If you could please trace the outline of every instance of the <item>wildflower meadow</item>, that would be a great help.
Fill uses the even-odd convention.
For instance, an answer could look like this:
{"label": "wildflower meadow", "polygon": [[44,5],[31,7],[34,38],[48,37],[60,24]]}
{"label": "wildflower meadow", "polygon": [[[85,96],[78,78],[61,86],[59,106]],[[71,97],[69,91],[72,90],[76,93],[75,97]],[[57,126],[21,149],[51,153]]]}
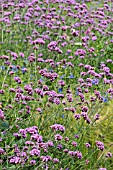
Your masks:
{"label": "wildflower meadow", "polygon": [[0,0],[0,170],[113,170],[113,0],[23,0]]}

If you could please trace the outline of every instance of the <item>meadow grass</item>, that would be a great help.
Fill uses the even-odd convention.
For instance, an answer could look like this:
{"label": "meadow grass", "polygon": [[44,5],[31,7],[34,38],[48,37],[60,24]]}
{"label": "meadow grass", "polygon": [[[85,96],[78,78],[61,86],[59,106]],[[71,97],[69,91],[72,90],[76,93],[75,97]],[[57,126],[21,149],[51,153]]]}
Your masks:
{"label": "meadow grass", "polygon": [[113,118],[113,30],[112,25],[113,17],[112,2],[108,0],[106,1],[66,1],[57,0],[43,1],[38,0],[30,1],[4,1],[0,5],[0,96],[0,170],[16,169],[21,170],[47,170],[51,169],[58,170],[113,170],[113,126],[112,122]]}

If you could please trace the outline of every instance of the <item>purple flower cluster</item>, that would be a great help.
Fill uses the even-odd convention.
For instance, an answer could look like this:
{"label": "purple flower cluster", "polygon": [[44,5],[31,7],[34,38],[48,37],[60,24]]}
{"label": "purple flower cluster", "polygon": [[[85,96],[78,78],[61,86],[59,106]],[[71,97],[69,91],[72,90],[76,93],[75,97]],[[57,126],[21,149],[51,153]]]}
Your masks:
{"label": "purple flower cluster", "polygon": [[55,79],[58,77],[57,73],[46,72],[48,71],[45,69],[41,70],[40,69],[39,74],[40,74],[45,77],[51,80],[51,81],[55,81],[53,80]]}
{"label": "purple flower cluster", "polygon": [[102,151],[104,150],[104,144],[100,141],[96,141],[96,145],[98,148],[99,149]]}
{"label": "purple flower cluster", "polygon": [[79,159],[82,159],[82,153],[78,151],[70,151],[68,152],[70,156],[75,156]]}
{"label": "purple flower cluster", "polygon": [[4,113],[0,108],[0,117],[3,121],[4,119]]}
{"label": "purple flower cluster", "polygon": [[49,127],[55,131],[59,131],[58,130],[62,132],[66,131],[65,130],[65,127],[63,125],[57,124],[53,124],[55,125],[52,125]]}

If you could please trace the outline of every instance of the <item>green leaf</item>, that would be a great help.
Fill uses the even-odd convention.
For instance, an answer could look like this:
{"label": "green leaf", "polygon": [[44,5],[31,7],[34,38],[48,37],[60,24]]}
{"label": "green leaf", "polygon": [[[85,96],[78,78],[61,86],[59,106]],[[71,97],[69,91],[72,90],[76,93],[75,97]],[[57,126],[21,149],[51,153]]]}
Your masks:
{"label": "green leaf", "polygon": [[82,46],[82,43],[80,42],[76,42],[75,45]]}
{"label": "green leaf", "polygon": [[16,169],[15,165],[12,166],[7,168],[11,170],[15,170]]}
{"label": "green leaf", "polygon": [[1,129],[5,130],[9,128],[9,123],[5,121],[4,123],[2,120],[1,125]]}

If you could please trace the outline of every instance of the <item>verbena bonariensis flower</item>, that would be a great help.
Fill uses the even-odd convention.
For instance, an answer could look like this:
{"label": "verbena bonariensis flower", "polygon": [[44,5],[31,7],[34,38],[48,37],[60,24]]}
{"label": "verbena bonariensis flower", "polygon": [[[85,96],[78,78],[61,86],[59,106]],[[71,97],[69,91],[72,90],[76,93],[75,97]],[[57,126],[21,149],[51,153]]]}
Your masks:
{"label": "verbena bonariensis flower", "polygon": [[100,119],[100,115],[99,114],[95,114],[94,119],[95,121]]}
{"label": "verbena bonariensis flower", "polygon": [[17,164],[21,163],[21,161],[20,157],[16,156],[14,156],[9,159],[9,163],[13,164]]}
{"label": "verbena bonariensis flower", "polygon": [[0,148],[0,155],[3,155],[5,153],[4,149]]}
{"label": "verbena bonariensis flower", "polygon": [[37,112],[42,113],[42,109],[41,108],[37,108],[36,111],[39,111]]}
{"label": "verbena bonariensis flower", "polygon": [[33,149],[28,153],[32,156],[37,155],[35,156],[40,156],[40,150],[38,149]]}
{"label": "verbena bonariensis flower", "polygon": [[32,40],[32,44],[40,44],[44,45],[45,43],[45,41],[41,38],[39,38],[37,39],[33,41]]}
{"label": "verbena bonariensis flower", "polygon": [[99,149],[102,151],[104,150],[104,144],[100,141],[96,141],[96,145],[98,148]]}
{"label": "verbena bonariensis flower", "polygon": [[13,78],[15,79],[14,80],[19,84],[21,84],[21,79],[17,76]]}
{"label": "verbena bonariensis flower", "polygon": [[27,134],[25,133],[27,133],[25,129],[20,129],[19,132],[22,136],[22,137],[26,138],[27,136]]}
{"label": "verbena bonariensis flower", "polygon": [[[29,130],[33,129],[35,134],[36,132],[37,134],[38,127],[37,126],[33,126],[25,129],[28,130],[29,128]],[[29,131],[29,133],[30,133],[30,132]]]}
{"label": "verbena bonariensis flower", "polygon": [[24,57],[24,53],[20,52],[19,54],[23,59]]}
{"label": "verbena bonariensis flower", "polygon": [[75,108],[70,108],[70,111],[74,113],[76,112]]}
{"label": "verbena bonariensis flower", "polygon": [[77,56],[81,55],[79,56],[85,56],[86,55],[86,51],[82,49],[77,49],[77,51],[75,53],[76,57]]}
{"label": "verbena bonariensis flower", "polygon": [[60,103],[60,99],[58,98],[54,98],[54,103],[57,105],[61,104]]}
{"label": "verbena bonariensis flower", "polygon": [[79,151],[70,151],[68,152],[70,156],[75,156],[79,159],[82,159],[82,153]]}
{"label": "verbena bonariensis flower", "polygon": [[57,134],[54,136],[56,141],[58,140],[62,140],[63,137],[59,134]]}
{"label": "verbena bonariensis flower", "polygon": [[87,143],[84,145],[88,148],[90,148],[92,146],[88,143]]}
{"label": "verbena bonariensis flower", "polygon": [[62,144],[58,144],[57,147],[58,150],[61,150],[63,148]]}
{"label": "verbena bonariensis flower", "polygon": [[65,82],[63,80],[59,80],[58,83],[60,86],[65,86]]}
{"label": "verbena bonariensis flower", "polygon": [[67,96],[67,100],[70,102],[73,102],[73,95],[72,94],[68,94]]}
{"label": "verbena bonariensis flower", "polygon": [[54,145],[52,141],[48,141],[47,144],[49,147],[53,147]]}
{"label": "verbena bonariensis flower", "polygon": [[72,146],[76,147],[77,146],[77,142],[73,141],[72,140],[72,144],[71,142]]}
{"label": "verbena bonariensis flower", "polygon": [[58,158],[54,158],[53,161],[55,163],[59,163],[59,159]]}
{"label": "verbena bonariensis flower", "polygon": [[42,142],[42,140],[43,140],[41,135],[37,134],[33,134],[32,136],[31,134],[31,140],[34,140],[38,142]]}
{"label": "verbena bonariensis flower", "polygon": [[30,146],[34,145],[34,142],[30,141],[26,141],[25,144]]}
{"label": "verbena bonariensis flower", "polygon": [[62,132],[66,131],[65,130],[65,127],[63,125],[57,124],[53,124],[55,125],[51,125],[50,128],[56,131],[58,131],[58,130]]}
{"label": "verbena bonariensis flower", "polygon": [[87,106],[83,106],[81,107],[82,111],[83,112],[88,112],[88,107]]}
{"label": "verbena bonariensis flower", "polygon": [[112,153],[111,152],[107,152],[105,156],[107,158],[111,158],[112,157]]}
{"label": "verbena bonariensis flower", "polygon": [[30,95],[34,94],[33,93],[33,90],[31,86],[32,85],[27,84],[24,86],[24,90]]}
{"label": "verbena bonariensis flower", "polygon": [[55,49],[57,46],[57,42],[55,41],[53,41],[49,43],[47,47],[48,47],[48,49],[52,50],[56,50]]}
{"label": "verbena bonariensis flower", "polygon": [[76,120],[80,119],[81,115],[79,114],[75,114],[74,117]]}
{"label": "verbena bonariensis flower", "polygon": [[32,160],[31,159],[30,164],[35,165],[36,164],[36,160]]}
{"label": "verbena bonariensis flower", "polygon": [[47,155],[48,156],[42,156],[40,157],[43,162],[47,162],[52,160],[52,158],[51,157]]}
{"label": "verbena bonariensis flower", "polygon": [[29,62],[31,63],[35,61],[36,59],[34,55],[35,54],[31,54],[28,58]]}
{"label": "verbena bonariensis flower", "polygon": [[4,113],[0,108],[0,117],[3,121],[5,117],[4,118]]}

